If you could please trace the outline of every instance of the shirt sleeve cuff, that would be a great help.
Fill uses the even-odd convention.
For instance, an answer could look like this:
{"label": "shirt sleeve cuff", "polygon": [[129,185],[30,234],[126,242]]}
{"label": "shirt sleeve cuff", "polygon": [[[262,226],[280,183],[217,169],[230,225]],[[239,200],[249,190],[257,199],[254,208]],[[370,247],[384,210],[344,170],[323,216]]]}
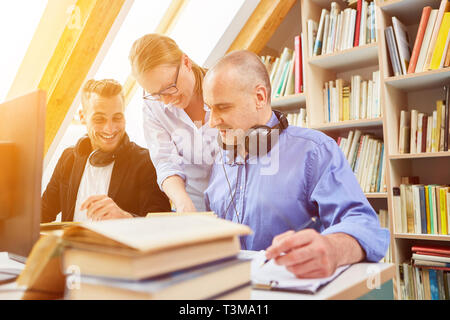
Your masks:
{"label": "shirt sleeve cuff", "polygon": [[168,177],[176,175],[180,176],[186,183],[186,176],[182,171],[176,170],[166,170],[168,171],[164,171],[160,176],[158,173],[157,182],[161,190],[163,190],[162,188],[162,184]]}
{"label": "shirt sleeve cuff", "polygon": [[341,223],[331,226],[323,231],[322,235],[337,233],[344,233],[349,235],[356,239],[366,254],[366,260],[372,262],[378,262],[385,256],[390,242],[390,235],[389,230],[378,226],[369,226],[365,225],[364,229],[361,228],[361,224],[357,224],[352,222],[341,222]]}

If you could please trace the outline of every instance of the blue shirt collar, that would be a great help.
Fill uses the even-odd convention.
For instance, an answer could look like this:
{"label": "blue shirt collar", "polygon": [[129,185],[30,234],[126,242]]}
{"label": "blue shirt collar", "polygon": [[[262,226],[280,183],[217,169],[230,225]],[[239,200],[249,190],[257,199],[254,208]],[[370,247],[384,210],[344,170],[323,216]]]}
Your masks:
{"label": "blue shirt collar", "polygon": [[[233,155],[234,151],[232,150],[222,150],[222,156],[225,163],[229,165],[241,165],[245,163],[249,158],[247,155],[247,159],[243,159],[238,153],[233,159]],[[271,117],[267,123],[265,125],[269,127],[274,127],[279,121],[277,117],[273,111]]]}

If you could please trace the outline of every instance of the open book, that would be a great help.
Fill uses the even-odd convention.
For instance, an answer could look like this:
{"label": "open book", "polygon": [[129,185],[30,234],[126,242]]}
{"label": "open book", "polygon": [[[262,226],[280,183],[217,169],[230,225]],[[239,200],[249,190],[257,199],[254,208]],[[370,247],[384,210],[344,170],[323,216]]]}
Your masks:
{"label": "open book", "polygon": [[265,260],[266,260],[265,251],[253,252],[242,252],[241,250],[240,258],[246,257],[248,258],[252,258],[251,271],[252,285],[254,289],[271,290],[293,291],[300,292],[315,293],[317,290],[330,282],[349,267],[351,265],[342,266],[336,269],[335,273],[331,276],[326,278],[310,279],[301,279],[297,278],[283,266],[276,265],[272,259],[263,266],[262,265]]}
{"label": "open book", "polygon": [[18,279],[18,283],[32,289],[61,293],[64,288],[64,276],[72,266],[76,266],[83,275],[118,277],[128,279],[140,279],[174,271],[223,258],[237,255],[240,249],[239,236],[251,233],[251,229],[247,226],[206,215],[191,215],[187,216],[164,216],[148,218],[121,219],[75,224],[61,230],[52,231],[47,235],[42,236],[32,249],[24,270]]}

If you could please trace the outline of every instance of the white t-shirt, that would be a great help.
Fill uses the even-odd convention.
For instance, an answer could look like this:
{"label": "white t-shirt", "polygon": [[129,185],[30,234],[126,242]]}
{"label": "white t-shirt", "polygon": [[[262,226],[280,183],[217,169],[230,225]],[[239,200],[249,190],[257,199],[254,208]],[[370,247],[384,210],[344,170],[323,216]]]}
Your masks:
{"label": "white t-shirt", "polygon": [[109,188],[114,162],[104,167],[98,167],[92,166],[87,159],[85,168],[80,183],[77,195],[73,221],[85,221],[89,220],[86,214],[87,210],[80,211],[80,208],[83,202],[89,197],[95,195],[107,195]]}

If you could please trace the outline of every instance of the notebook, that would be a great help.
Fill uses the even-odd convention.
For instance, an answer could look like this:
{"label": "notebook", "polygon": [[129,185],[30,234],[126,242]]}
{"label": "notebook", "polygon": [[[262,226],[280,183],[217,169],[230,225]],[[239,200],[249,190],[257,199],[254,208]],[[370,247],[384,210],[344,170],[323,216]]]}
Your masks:
{"label": "notebook", "polygon": [[240,258],[252,258],[251,269],[251,273],[252,285],[254,289],[290,291],[311,293],[312,294],[318,291],[318,289],[324,286],[330,282],[349,267],[350,265],[342,266],[336,269],[335,273],[329,277],[325,278],[311,279],[299,279],[297,278],[283,266],[276,265],[272,259],[263,266],[261,266],[266,259],[265,255],[265,251],[242,251],[239,255]]}

